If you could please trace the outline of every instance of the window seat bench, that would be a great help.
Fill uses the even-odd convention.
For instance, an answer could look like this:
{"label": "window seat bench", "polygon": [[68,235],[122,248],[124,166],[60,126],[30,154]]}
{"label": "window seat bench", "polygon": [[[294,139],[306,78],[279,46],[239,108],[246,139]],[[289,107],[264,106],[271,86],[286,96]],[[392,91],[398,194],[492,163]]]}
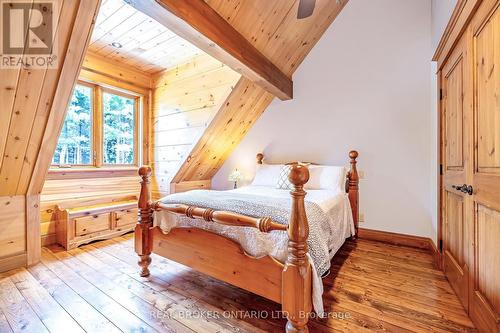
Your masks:
{"label": "window seat bench", "polygon": [[56,241],[67,250],[74,248],[93,241],[107,239],[119,236],[133,230],[137,221],[137,200],[127,200],[90,206],[86,206],[64,209],[57,207],[56,214]]}

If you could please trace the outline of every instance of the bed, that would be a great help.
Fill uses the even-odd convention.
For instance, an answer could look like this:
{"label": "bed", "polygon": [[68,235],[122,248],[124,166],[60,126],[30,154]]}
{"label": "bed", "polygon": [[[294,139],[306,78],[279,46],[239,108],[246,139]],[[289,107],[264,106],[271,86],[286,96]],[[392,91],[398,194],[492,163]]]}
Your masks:
{"label": "bed", "polygon": [[[356,167],[357,151],[350,151],[350,168],[346,173],[342,191],[317,189],[307,189],[310,171],[314,173],[314,163],[287,163],[291,191],[255,185],[229,191],[216,191],[198,190],[170,195],[158,201],[151,202],[149,187],[151,168],[147,166],[140,167],[141,187],[139,202],[138,224],[135,229],[135,250],[139,256],[140,276],[149,276],[150,254],[154,253],[241,288],[282,304],[282,309],[287,318],[286,332],[307,332],[308,315],[314,306],[315,312],[322,312],[322,290],[321,275],[327,275],[331,258],[348,237],[356,238],[358,225],[358,175]],[[264,155],[257,154],[257,163],[262,165]]]}

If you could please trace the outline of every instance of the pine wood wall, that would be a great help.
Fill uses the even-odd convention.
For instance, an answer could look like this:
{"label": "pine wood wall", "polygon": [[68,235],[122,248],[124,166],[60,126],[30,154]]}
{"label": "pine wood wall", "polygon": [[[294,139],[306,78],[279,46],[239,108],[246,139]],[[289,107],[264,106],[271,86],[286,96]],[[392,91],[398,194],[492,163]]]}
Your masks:
{"label": "pine wood wall", "polygon": [[[41,195],[40,205],[41,217],[40,216],[42,245],[55,243],[55,210],[57,206],[64,208],[72,208],[133,199],[137,197],[139,192],[139,180],[136,167],[124,169],[109,169],[103,168],[90,171],[76,172],[76,169],[50,170],[46,178]],[[89,52],[85,57],[79,77],[82,80],[106,85],[131,91],[142,95],[143,106],[144,132],[142,137],[143,143],[143,164],[147,164],[149,160],[149,130],[151,83],[151,77],[148,75],[117,63],[108,61],[101,57]]]}
{"label": "pine wood wall", "polygon": [[[61,124],[58,118],[65,113],[65,106],[69,99],[72,86],[76,78],[80,64],[92,30],[92,26],[99,4],[99,0],[58,0],[55,5],[58,9],[56,35],[59,44],[57,49],[58,67],[54,69],[36,68],[0,69],[0,108],[0,241],[0,271],[17,266],[33,263],[37,261],[40,253],[39,216],[39,195],[48,166],[45,151],[53,151],[52,132],[57,132]],[[41,6],[34,2],[32,6]]]}
{"label": "pine wood wall", "polygon": [[[152,101],[153,109],[151,122],[152,130],[152,164],[154,172],[153,185],[153,191],[156,196],[165,195],[171,192],[189,189],[189,184],[183,184],[172,189],[170,185],[172,179],[195,145],[206,130],[240,77],[238,73],[206,54],[202,54],[185,63],[160,73],[153,78],[153,97]],[[197,183],[195,187],[209,187],[209,182]]]}

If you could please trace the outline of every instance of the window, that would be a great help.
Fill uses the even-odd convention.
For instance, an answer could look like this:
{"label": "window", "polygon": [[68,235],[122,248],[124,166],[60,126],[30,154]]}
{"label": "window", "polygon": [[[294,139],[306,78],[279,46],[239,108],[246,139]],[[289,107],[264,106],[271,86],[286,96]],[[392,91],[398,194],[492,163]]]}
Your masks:
{"label": "window", "polygon": [[103,117],[104,121],[103,134],[103,164],[119,164],[123,165],[130,164],[134,164],[135,149],[134,145],[135,141],[135,100],[133,99],[106,92],[103,95]]}
{"label": "window", "polygon": [[53,166],[67,168],[75,166],[84,167],[90,167],[137,166],[139,159],[139,138],[138,134],[139,122],[139,106],[140,96],[133,95],[116,90],[86,83],[80,81],[75,87],[52,162]]}
{"label": "window", "polygon": [[74,90],[73,96],[67,111],[67,113],[59,139],[57,147],[54,155],[52,164],[61,165],[89,165],[93,164],[92,157],[92,129],[93,97],[92,99],[93,92],[91,87],[81,85],[77,85]]}

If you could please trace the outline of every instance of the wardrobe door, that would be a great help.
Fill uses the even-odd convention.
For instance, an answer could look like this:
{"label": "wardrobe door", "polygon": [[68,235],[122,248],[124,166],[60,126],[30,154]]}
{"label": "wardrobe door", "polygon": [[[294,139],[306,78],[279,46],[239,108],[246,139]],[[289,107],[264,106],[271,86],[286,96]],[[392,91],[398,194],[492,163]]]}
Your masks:
{"label": "wardrobe door", "polygon": [[470,314],[480,332],[500,332],[500,16],[499,1],[484,1],[471,23],[470,30],[473,35],[474,73],[474,113],[475,117],[474,128],[474,165],[472,185],[474,189],[473,201],[474,207],[474,267],[472,279],[470,306]]}
{"label": "wardrobe door", "polygon": [[471,76],[468,71],[468,65],[466,38],[464,37],[459,42],[443,67],[441,72],[442,106],[442,140],[443,184],[442,193],[443,223],[442,228],[443,250],[443,267],[446,275],[452,286],[465,308],[468,309],[469,283],[469,261],[470,245],[469,241],[471,233],[472,216],[471,201],[468,195],[463,192],[463,186],[467,181],[471,166],[469,157],[470,153],[470,128],[472,114],[471,103],[467,102],[470,98],[466,88]]}

